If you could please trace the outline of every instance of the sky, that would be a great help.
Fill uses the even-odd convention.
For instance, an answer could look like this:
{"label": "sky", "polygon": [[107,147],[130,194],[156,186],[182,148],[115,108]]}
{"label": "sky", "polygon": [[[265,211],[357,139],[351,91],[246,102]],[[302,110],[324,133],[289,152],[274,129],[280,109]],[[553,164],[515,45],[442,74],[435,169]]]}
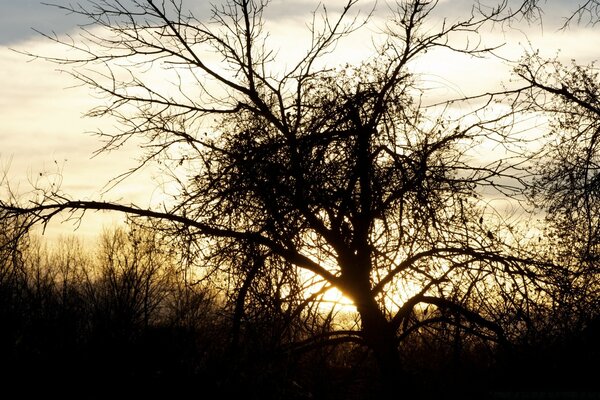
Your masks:
{"label": "sky", "polygon": [[[58,50],[32,28],[48,33],[55,32],[59,35],[76,34],[80,19],[59,9],[44,5],[36,0],[0,0],[0,153],[0,170],[6,172],[14,190],[23,194],[30,192],[33,185],[60,184],[64,191],[79,199],[102,199],[146,206],[161,199],[159,184],[150,171],[144,171],[107,192],[106,188],[111,179],[135,165],[136,149],[132,146],[116,153],[92,156],[101,143],[91,132],[99,128],[111,129],[111,122],[82,117],[86,112],[100,101],[86,87],[72,87],[76,82],[66,73],[58,71],[57,65],[23,55],[18,51],[52,55]],[[548,0],[544,3],[543,24],[518,24],[516,30],[485,32],[484,37],[495,43],[504,43],[501,54],[516,60],[525,48],[539,49],[545,56],[559,55],[563,60],[576,59],[580,64],[600,59],[600,28],[585,26],[572,26],[564,30],[559,30],[564,18],[574,7],[575,2],[568,0]],[[447,95],[471,94],[482,89],[482,83],[496,85],[508,76],[508,67],[498,61],[471,61],[446,52],[422,58],[416,66],[433,86],[441,86]],[[320,2],[309,0],[273,0],[267,14],[273,43],[280,43],[279,56],[281,60],[291,59],[309,41],[305,33],[311,12]],[[336,49],[342,62],[357,62],[368,54],[371,37],[385,21],[387,11],[384,1],[378,1],[373,26]],[[120,216],[91,213],[75,232],[84,237],[94,237],[102,225],[110,225],[122,220]],[[446,0],[440,2],[437,15],[453,19],[457,13],[464,12],[470,0]],[[62,218],[48,227],[47,236],[73,232],[77,225]],[[184,0],[184,5],[193,8],[197,16],[208,15],[207,2],[199,0]],[[338,0],[324,1],[330,11],[337,9],[346,1]],[[375,4],[369,0],[358,3],[362,10],[368,10]],[[55,0],[56,5],[68,3],[64,0]]]}

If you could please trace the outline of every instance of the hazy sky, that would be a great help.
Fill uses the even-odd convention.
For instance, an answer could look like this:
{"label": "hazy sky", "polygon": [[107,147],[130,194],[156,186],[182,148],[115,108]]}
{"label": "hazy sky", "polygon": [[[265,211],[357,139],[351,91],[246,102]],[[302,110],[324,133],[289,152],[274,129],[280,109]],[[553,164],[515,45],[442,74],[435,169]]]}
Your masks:
{"label": "hazy sky", "polygon": [[[56,49],[38,35],[32,28],[61,35],[77,31],[78,18],[55,8],[42,5],[38,0],[0,0],[0,128],[0,166],[4,171],[10,166],[9,177],[21,193],[30,190],[30,182],[38,180],[44,185],[57,178],[56,172],[61,171],[63,189],[75,197],[90,199],[102,196],[104,185],[112,178],[134,164],[135,148],[91,159],[92,152],[99,147],[98,139],[88,132],[101,127],[110,128],[110,122],[81,118],[85,111],[98,104],[98,99],[92,96],[87,88],[70,88],[75,82],[67,74],[57,72],[57,66],[40,60],[33,61],[11,49],[51,55]],[[560,48],[562,58],[585,63],[600,58],[600,28],[573,26],[566,30],[558,31],[562,19],[577,3],[569,0],[550,0],[541,3],[545,8],[543,26],[520,24],[520,31],[486,32],[486,37],[499,43],[506,43],[502,53],[516,59],[529,39],[532,48],[541,50],[546,56],[553,56]],[[507,74],[507,67],[498,63],[480,62],[465,63],[462,58],[444,54],[421,59],[419,66],[433,83],[447,85],[447,91],[459,93],[482,89],[482,84],[495,84]],[[308,36],[301,36],[311,11],[320,2],[309,0],[274,0],[267,15],[272,22],[273,39],[282,41],[280,57],[293,57],[293,50],[307,44]],[[142,206],[160,197],[149,174],[142,174],[105,195],[106,199],[137,203]],[[341,62],[361,59],[369,47],[369,36],[373,34],[374,28],[346,43],[339,49]],[[437,14],[452,19],[455,13],[465,12],[471,0],[441,1]],[[201,0],[184,0],[184,4],[193,7],[197,16],[208,15],[206,2]],[[102,219],[96,218],[86,226],[82,225],[79,233],[90,234],[96,230]],[[379,1],[377,12],[379,24],[386,17],[385,1]],[[323,1],[331,11],[339,8],[344,0]],[[373,6],[371,1],[364,1],[358,4],[366,10]],[[62,224],[58,229],[72,229],[72,224]],[[69,3],[63,0],[54,0],[59,4]]]}

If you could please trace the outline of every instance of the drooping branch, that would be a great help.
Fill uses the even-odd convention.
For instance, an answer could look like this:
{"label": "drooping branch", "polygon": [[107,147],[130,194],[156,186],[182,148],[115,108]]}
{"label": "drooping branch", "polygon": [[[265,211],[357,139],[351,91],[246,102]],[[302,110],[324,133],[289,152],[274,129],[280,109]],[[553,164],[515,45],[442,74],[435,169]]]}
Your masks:
{"label": "drooping branch", "polygon": [[465,247],[461,248],[455,247],[435,247],[425,251],[412,255],[396,265],[395,267],[373,287],[372,292],[376,294],[380,293],[386,285],[390,283],[396,275],[409,268],[422,259],[435,258],[444,255],[466,256],[471,258],[473,262],[476,261],[484,261],[505,266],[506,269],[511,269],[516,274],[533,277],[534,273],[525,269],[520,265],[548,266],[549,262],[536,259],[506,255],[496,251],[486,251]]}
{"label": "drooping branch", "polygon": [[[499,324],[485,318],[478,313],[470,310],[464,306],[446,298],[430,296],[419,294],[410,299],[402,308],[396,316],[404,315],[406,311],[411,310],[417,303],[422,303],[435,305],[438,309],[452,312],[460,315],[468,321],[494,332],[499,343],[503,344],[507,343],[504,330]],[[438,317],[434,317],[420,321],[412,325],[403,331],[399,338],[400,341],[407,336],[413,331],[423,326],[434,323],[447,323],[452,322],[443,315]],[[400,320],[395,318],[395,322],[399,324]],[[398,329],[397,325],[394,329]]]}
{"label": "drooping branch", "polygon": [[136,216],[168,221],[197,229],[200,234],[218,238],[227,238],[243,240],[265,246],[275,253],[292,263],[322,277],[332,284],[337,286],[341,283],[337,277],[308,257],[293,249],[288,248],[262,235],[258,232],[246,231],[239,231],[211,225],[194,220],[182,215],[139,208],[130,204],[130,206],[112,203],[95,201],[65,201],[58,204],[45,204],[28,207],[21,207],[0,202],[0,208],[8,217],[26,215],[33,215],[38,222],[47,223],[60,212],[81,210],[114,211]]}
{"label": "drooping branch", "polygon": [[483,317],[478,313],[472,311],[463,306],[448,299],[429,296],[423,296],[421,299],[422,302],[434,305],[441,309],[445,309],[459,314],[469,321],[492,331],[496,334],[499,342],[502,343],[506,343],[506,339],[504,329],[498,324]]}

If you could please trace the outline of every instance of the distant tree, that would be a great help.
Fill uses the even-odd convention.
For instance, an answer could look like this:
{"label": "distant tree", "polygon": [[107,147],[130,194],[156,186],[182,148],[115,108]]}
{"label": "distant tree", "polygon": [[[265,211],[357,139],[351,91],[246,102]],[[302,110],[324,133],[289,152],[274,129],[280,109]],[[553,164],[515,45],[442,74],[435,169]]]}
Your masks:
{"label": "distant tree", "polygon": [[548,271],[548,276],[555,280],[557,290],[553,292],[557,303],[561,306],[564,320],[569,321],[573,329],[578,330],[592,318],[598,318],[598,309],[600,302],[598,275],[600,264],[600,82],[597,68],[593,65],[583,66],[578,64],[564,65],[557,60],[547,60],[536,54],[531,54],[522,60],[516,72],[531,86],[524,91],[517,105],[519,112],[542,113],[549,121],[549,130],[535,158],[540,161],[531,168],[534,178],[528,186],[530,197],[534,204],[546,213],[546,236],[553,249],[550,255],[556,259],[553,271]]}
{"label": "distant tree", "polygon": [[429,50],[440,49],[475,57],[490,54],[495,47],[484,47],[477,34],[486,25],[509,20],[528,10],[526,3],[512,12],[505,2],[488,9],[477,3],[464,19],[436,21],[436,2],[416,0],[399,2],[392,6],[372,58],[358,65],[328,66],[326,59],[338,43],[364,25],[361,14],[352,14],[358,1],[350,0],[335,15],[323,6],[308,26],[310,46],[297,62],[277,59],[277,51],[269,46],[265,1],[235,0],[213,7],[210,22],[184,11],[179,1],[128,1],[105,1],[65,9],[87,17],[91,24],[76,41],[49,38],[68,47],[75,58],[53,58],[58,63],[72,66],[73,77],[106,95],[110,102],[91,111],[91,115],[113,117],[122,124],[117,133],[100,132],[107,141],[101,151],[112,151],[136,137],[145,140],[140,167],[157,160],[180,187],[175,199],[158,210],[108,202],[75,200],[54,190],[28,206],[7,200],[0,203],[6,216],[26,216],[44,223],[63,210],[112,210],[160,220],[209,271],[210,267],[235,288],[234,330],[239,332],[248,302],[262,294],[279,319],[306,312],[330,288],[336,288],[354,303],[361,322],[356,329],[305,332],[315,340],[302,338],[302,346],[356,341],[370,349],[379,367],[383,388],[391,395],[401,385],[412,386],[398,345],[408,337],[437,330],[454,333],[458,347],[463,334],[493,343],[507,343],[536,298],[529,290],[536,285],[540,263],[522,246],[517,234],[496,214],[479,208],[485,190],[509,197],[520,187],[519,158],[498,156],[481,161],[474,150],[484,140],[498,142],[501,149],[520,140],[510,135],[511,109],[507,114],[486,112],[493,98],[481,107],[469,107],[460,117],[450,110],[456,102],[429,107],[421,102],[425,89],[411,65]]}
{"label": "distant tree", "polygon": [[163,246],[152,232],[131,229],[128,231],[118,228],[111,231],[104,232],[101,237],[98,253],[98,261],[97,276],[94,282],[95,290],[100,302],[106,304],[98,304],[101,312],[107,313],[106,317],[111,318],[109,325],[111,329],[124,324],[123,329],[127,330],[128,326],[141,328],[146,327],[158,316],[160,307],[169,293],[173,266],[173,259],[169,257],[169,249]]}
{"label": "distant tree", "polygon": [[[600,305],[599,272],[600,205],[598,194],[599,160],[598,135],[600,131],[600,81],[596,62],[583,65],[575,60],[561,61],[559,57],[545,58],[538,51],[525,54],[515,69],[516,73],[526,84],[515,99],[513,106],[516,114],[532,116],[538,121],[543,121],[539,129],[543,132],[530,155],[529,175],[525,187],[529,199],[543,220],[542,234],[534,245],[550,262],[538,271],[540,279],[547,290],[543,301],[538,303],[534,318],[528,321],[528,329],[521,339],[540,352],[529,359],[542,357],[539,374],[549,376],[556,374],[571,381],[581,379],[578,388],[588,387],[589,373],[586,360],[596,358],[600,349],[591,337],[595,336],[600,318],[598,311]],[[600,19],[600,2],[593,0],[578,3],[571,14],[565,17],[562,29],[573,28],[577,25],[594,29]],[[551,371],[553,365],[573,365],[570,371]],[[529,356],[522,355],[524,361]],[[529,5],[537,6],[535,1]]]}

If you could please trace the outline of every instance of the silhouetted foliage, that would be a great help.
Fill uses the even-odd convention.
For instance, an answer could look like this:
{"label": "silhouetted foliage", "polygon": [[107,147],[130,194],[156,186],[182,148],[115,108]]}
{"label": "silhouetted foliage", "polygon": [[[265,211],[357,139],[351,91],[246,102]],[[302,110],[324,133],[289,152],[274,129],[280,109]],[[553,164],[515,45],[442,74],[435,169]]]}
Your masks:
{"label": "silhouetted foliage", "polygon": [[[600,236],[599,201],[597,184],[598,176],[598,135],[600,127],[600,81],[594,65],[586,66],[574,65],[567,67],[555,60],[545,60],[535,53],[523,60],[517,71],[530,85],[519,105],[523,111],[544,113],[549,119],[550,129],[538,157],[541,161],[532,168],[535,178],[528,187],[533,203],[546,212],[546,239],[555,249],[548,255],[556,260],[557,269],[547,274],[554,282],[553,303],[569,320],[571,329],[578,332],[590,321],[598,317],[598,260],[598,245]],[[560,331],[570,328],[564,325]]]}

